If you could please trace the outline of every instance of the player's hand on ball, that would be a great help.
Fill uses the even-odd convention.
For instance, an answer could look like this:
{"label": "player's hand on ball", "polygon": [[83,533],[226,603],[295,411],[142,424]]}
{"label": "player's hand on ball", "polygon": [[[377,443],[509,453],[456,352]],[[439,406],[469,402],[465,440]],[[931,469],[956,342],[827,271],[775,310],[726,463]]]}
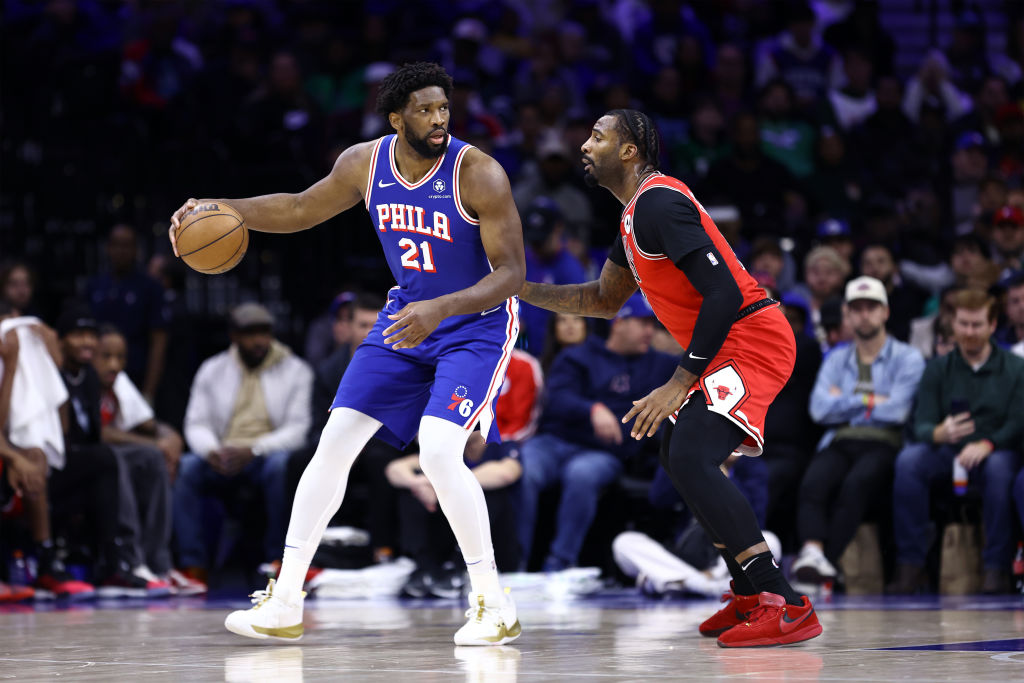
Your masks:
{"label": "player's hand on ball", "polygon": [[199,201],[194,198],[189,198],[179,209],[172,214],[171,219],[171,224],[168,235],[175,256],[180,258],[176,243],[176,233],[184,216],[198,205]]}
{"label": "player's hand on ball", "polygon": [[387,316],[396,322],[383,331],[384,341],[395,349],[414,348],[425,340],[437,327],[446,316],[442,305],[433,300],[428,300],[410,303],[394,314]]}
{"label": "player's hand on ball", "polygon": [[636,418],[630,434],[635,440],[640,440],[645,436],[653,436],[663,420],[671,415],[682,406],[692,383],[684,383],[673,377],[669,382],[653,391],[644,398],[633,402],[633,406],[630,410],[622,419],[622,423],[626,423],[634,417]]}

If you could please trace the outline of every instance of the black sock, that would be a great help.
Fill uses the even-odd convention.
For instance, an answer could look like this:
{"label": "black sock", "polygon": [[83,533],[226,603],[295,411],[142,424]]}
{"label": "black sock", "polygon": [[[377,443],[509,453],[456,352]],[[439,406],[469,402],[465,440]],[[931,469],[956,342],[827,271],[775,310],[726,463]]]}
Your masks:
{"label": "black sock", "polygon": [[802,599],[793,589],[785,578],[769,550],[748,558],[739,565],[757,592],[766,592],[780,595],[786,599],[786,603],[797,606],[802,605]]}
{"label": "black sock", "polygon": [[715,546],[725,561],[733,580],[733,591],[738,595],[743,595],[747,596],[754,595],[758,592],[729,551],[725,547],[720,548]]}
{"label": "black sock", "polygon": [[53,572],[56,561],[56,550],[51,539],[36,543],[37,574],[41,575]]}

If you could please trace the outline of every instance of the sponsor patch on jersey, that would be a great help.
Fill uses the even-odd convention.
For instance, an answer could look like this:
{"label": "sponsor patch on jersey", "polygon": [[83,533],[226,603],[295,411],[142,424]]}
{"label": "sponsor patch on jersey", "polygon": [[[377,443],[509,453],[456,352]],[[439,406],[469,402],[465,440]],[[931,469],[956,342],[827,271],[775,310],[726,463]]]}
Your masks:
{"label": "sponsor patch on jersey", "polygon": [[717,266],[718,265],[718,261],[712,252],[707,252],[707,257],[710,262],[713,266]]}

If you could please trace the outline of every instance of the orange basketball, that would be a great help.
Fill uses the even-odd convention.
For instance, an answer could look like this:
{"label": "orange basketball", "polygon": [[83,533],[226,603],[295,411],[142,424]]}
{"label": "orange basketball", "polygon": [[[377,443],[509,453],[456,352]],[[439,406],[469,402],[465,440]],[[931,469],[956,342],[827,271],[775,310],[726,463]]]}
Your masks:
{"label": "orange basketball", "polygon": [[178,252],[185,263],[195,270],[207,274],[216,274],[225,272],[236,266],[245,254],[249,242],[248,231],[240,214],[230,206],[222,202],[206,202],[198,205],[184,216],[175,235]]}

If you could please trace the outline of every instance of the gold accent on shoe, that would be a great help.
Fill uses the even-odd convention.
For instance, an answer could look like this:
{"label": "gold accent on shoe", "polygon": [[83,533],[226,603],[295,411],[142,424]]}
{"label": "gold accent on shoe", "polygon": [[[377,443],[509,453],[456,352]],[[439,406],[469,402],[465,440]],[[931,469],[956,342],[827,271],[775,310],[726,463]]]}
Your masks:
{"label": "gold accent on shoe", "polygon": [[273,628],[252,625],[251,628],[256,632],[266,636],[291,639],[298,639],[304,634],[304,625],[300,623],[292,626]]}
{"label": "gold accent on shoe", "polygon": [[503,623],[500,625],[497,636],[483,637],[482,639],[492,643],[499,643],[508,638],[517,638],[521,633],[521,628],[520,624],[517,620],[510,629]]}

